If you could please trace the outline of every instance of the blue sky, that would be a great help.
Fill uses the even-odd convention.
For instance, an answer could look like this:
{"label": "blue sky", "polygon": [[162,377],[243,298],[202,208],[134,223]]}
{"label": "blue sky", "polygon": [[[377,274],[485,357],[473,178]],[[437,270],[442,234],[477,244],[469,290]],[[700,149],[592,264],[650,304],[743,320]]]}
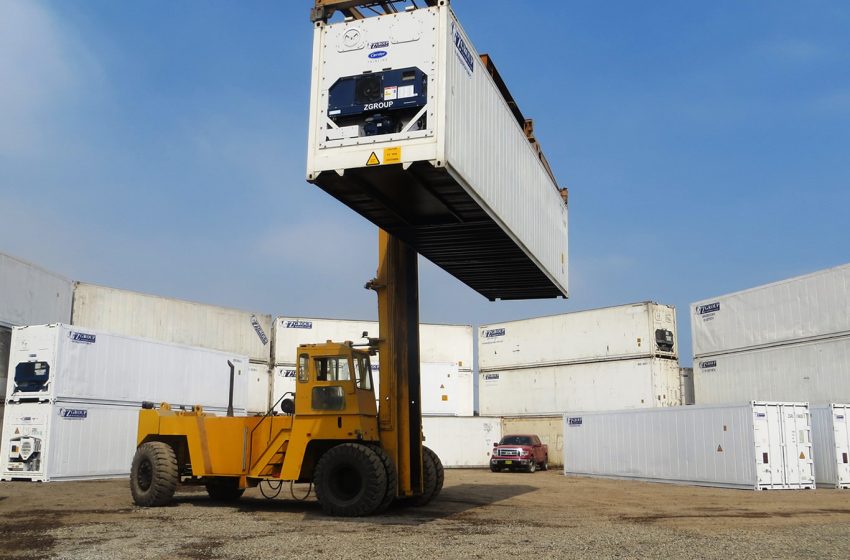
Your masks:
{"label": "blue sky", "polygon": [[[571,300],[490,303],[428,262],[422,265],[421,314],[424,321],[479,324],[644,300],[674,304],[678,310],[682,363],[690,363],[689,304],[693,301],[850,261],[850,5],[846,2],[564,2],[541,9],[538,3],[496,0],[482,13],[480,0],[455,0],[454,7],[479,51],[491,54],[525,114],[535,119],[536,132],[559,180],[570,189]],[[0,0],[0,249],[79,280],[278,314],[374,319],[375,297],[361,287],[376,269],[376,229],[304,180],[311,41],[310,2],[82,1],[47,2]]]}

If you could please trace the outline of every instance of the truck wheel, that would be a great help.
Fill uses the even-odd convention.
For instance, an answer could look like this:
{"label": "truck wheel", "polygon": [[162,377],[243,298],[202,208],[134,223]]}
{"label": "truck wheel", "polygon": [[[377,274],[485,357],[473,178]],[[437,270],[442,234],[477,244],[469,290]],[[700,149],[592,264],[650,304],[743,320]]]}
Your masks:
{"label": "truck wheel", "polygon": [[143,507],[163,506],[169,503],[173,497],[179,480],[176,454],[171,446],[162,442],[149,442],[139,446],[134,456],[131,467],[130,483],[131,493],[136,504]]}
{"label": "truck wheel", "polygon": [[541,471],[546,471],[549,469],[548,460],[548,455],[546,455],[542,464],[541,465]]}
{"label": "truck wheel", "polygon": [[205,484],[207,492],[212,500],[222,502],[232,502],[237,500],[244,494],[244,489],[239,488],[239,479],[232,477],[215,477],[206,479]]}
{"label": "truck wheel", "polygon": [[437,455],[429,448],[423,446],[423,493],[413,499],[412,503],[416,506],[424,506],[431,502],[441,490],[444,478],[444,473],[442,464]]}
{"label": "truck wheel", "polygon": [[375,513],[382,513],[388,508],[395,498],[397,490],[398,480],[396,468],[394,463],[387,453],[378,445],[370,445],[369,446],[378,456],[381,460],[384,466],[387,480],[386,493],[381,503],[375,511]]}
{"label": "truck wheel", "polygon": [[529,464],[527,468],[527,473],[532,473],[536,472],[537,468],[537,464],[536,461],[532,460]]}
{"label": "truck wheel", "polygon": [[491,472],[500,472],[501,469],[497,466],[495,466],[491,465],[490,468]]}
{"label": "truck wheel", "polygon": [[350,517],[373,514],[382,504],[387,492],[386,469],[381,459],[373,449],[365,445],[353,443],[345,443],[333,447],[321,456],[314,472],[314,483],[317,498],[325,513],[330,515]]}

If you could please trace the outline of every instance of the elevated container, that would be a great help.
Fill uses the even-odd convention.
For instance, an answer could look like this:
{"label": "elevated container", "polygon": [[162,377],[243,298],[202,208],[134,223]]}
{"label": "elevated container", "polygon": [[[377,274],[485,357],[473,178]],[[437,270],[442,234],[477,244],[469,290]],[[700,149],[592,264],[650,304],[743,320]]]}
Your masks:
{"label": "elevated container", "polygon": [[629,359],[654,356],[676,358],[678,354],[675,307],[651,302],[638,303],[536,318],[483,325],[478,329],[479,371],[493,371],[594,361]]}
{"label": "elevated container", "polygon": [[696,359],[694,363],[694,379],[696,404],[720,404],[745,400],[797,400],[820,404],[836,401],[850,402],[850,335],[838,338],[819,340],[710,356]]}
{"label": "elevated container", "polygon": [[[3,427],[0,461],[0,480],[52,481],[128,477],[136,445],[139,407],[86,402],[56,402],[51,403],[20,403],[8,405]],[[211,408],[206,411],[223,414],[226,410]]]}
{"label": "elevated container", "polygon": [[72,296],[74,285],[72,281],[38,266],[5,254],[0,253],[0,327],[7,327],[56,322],[69,322],[71,318]]}
{"label": "elevated container", "polygon": [[691,318],[694,356],[698,358],[736,351],[837,336],[850,335],[850,264],[696,302],[691,307]]}
{"label": "elevated container", "polygon": [[810,416],[807,403],[752,402],[747,404],[708,407],[696,406],[605,412],[569,412],[564,415],[564,470],[566,474],[760,490],[775,489],[814,489],[815,483]]}
{"label": "elevated container", "polygon": [[501,419],[493,417],[459,417],[429,416],[423,418],[423,426],[424,444],[432,449],[439,456],[444,467],[451,468],[488,467],[494,443],[502,438]]}
{"label": "elevated container", "polygon": [[561,414],[567,410],[607,410],[613,408],[648,408],[681,405],[679,366],[674,360],[655,358],[587,363],[479,373],[479,410],[482,415],[501,416]]}
{"label": "elevated container", "polygon": [[[295,364],[297,347],[302,344],[317,343],[329,340],[338,341],[350,340],[356,343],[366,343],[361,337],[363,332],[368,332],[370,337],[379,337],[378,322],[369,321],[327,319],[296,317],[279,317],[275,319],[274,334],[274,364]],[[471,325],[454,325],[420,324],[420,358],[423,363],[454,363],[460,371],[473,371],[473,331]],[[380,355],[372,357],[373,364],[379,363]]]}
{"label": "elevated container", "polygon": [[259,363],[268,363],[271,357],[271,339],[272,319],[270,315],[215,306],[83,283],[78,283],[75,290],[72,323],[82,327],[129,336],[159,340],[164,342],[212,349],[247,356],[253,361]]}
{"label": "elevated container", "polygon": [[140,406],[143,401],[170,403],[173,407],[199,405],[224,409],[228,406],[230,371],[228,361],[234,364],[234,408],[245,410],[248,361],[246,357],[222,352],[112,334],[68,325],[54,324],[13,328],[6,403],[72,401]]}
{"label": "elevated container", "polygon": [[490,300],[562,297],[568,295],[567,205],[531,133],[531,126],[522,115],[491,60],[481,58],[446,1],[441,1],[437,6],[337,23],[317,22],[314,30],[313,67],[310,109],[307,179],[381,228],[409,243],[415,250]]}
{"label": "elevated container", "polygon": [[850,420],[850,405],[845,404],[811,405],[813,451],[814,455],[816,483],[820,487],[845,489],[850,488],[850,430],[847,425]]}

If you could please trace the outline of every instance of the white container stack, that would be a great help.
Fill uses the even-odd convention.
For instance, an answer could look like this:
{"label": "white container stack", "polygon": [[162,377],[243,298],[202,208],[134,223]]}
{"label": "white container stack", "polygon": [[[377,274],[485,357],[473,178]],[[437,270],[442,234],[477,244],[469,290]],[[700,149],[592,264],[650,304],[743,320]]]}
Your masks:
{"label": "white container stack", "polygon": [[811,407],[813,441],[816,481],[818,486],[845,489],[850,488],[850,430],[847,425],[850,420],[850,404],[830,404],[828,405],[817,405]]}
{"label": "white container stack", "polygon": [[[248,396],[249,361],[245,356],[124,336],[59,324],[13,328],[7,389],[7,404],[3,424],[0,479],[52,480],[67,478],[96,478],[127,473],[135,445],[138,411],[143,401],[168,402],[174,407],[200,405],[209,411],[223,413],[228,407],[231,362],[234,367],[233,412],[245,415]],[[80,449],[98,449],[97,453],[80,453]],[[98,462],[102,449],[103,463]]]}
{"label": "white container stack", "polygon": [[694,303],[691,308],[694,361],[695,396],[697,404],[716,404],[754,400],[804,401],[821,404],[837,401],[850,402],[850,264]]}
{"label": "white container stack", "polygon": [[[420,324],[420,354],[422,405],[423,414],[461,416],[472,416],[474,411],[474,380],[472,371],[473,351],[472,327],[465,325],[448,325]],[[364,330],[371,337],[379,337],[377,322],[310,318],[279,317],[275,320],[274,333],[274,365],[272,405],[285,393],[295,391],[295,368],[297,347],[301,344],[323,342],[327,340],[365,342],[361,337]],[[371,357],[373,380],[377,396],[379,388],[380,355]]]}
{"label": "white container stack", "polygon": [[479,400],[481,414],[502,416],[559,414],[566,410],[609,410],[613,408],[637,408],[681,405],[682,401],[682,381],[677,360],[677,337],[675,307],[650,302],[644,302],[619,306],[482,326],[479,330]]}
{"label": "white container stack", "polygon": [[806,403],[753,402],[745,405],[672,407],[668,408],[604,412],[571,412],[564,415],[564,473],[568,474],[759,490],[774,489],[813,489],[815,484],[810,416]]}

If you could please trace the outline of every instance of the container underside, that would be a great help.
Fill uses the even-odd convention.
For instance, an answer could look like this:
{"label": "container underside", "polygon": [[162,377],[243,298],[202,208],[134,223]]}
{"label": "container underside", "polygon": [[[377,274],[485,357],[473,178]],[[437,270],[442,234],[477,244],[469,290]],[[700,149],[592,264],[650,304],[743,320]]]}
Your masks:
{"label": "container underside", "polygon": [[526,253],[487,213],[445,168],[438,168],[426,162],[415,162],[406,171],[400,165],[347,169],[342,177],[330,170],[320,174],[312,181],[329,194],[389,233],[401,239],[426,258],[490,300],[554,298],[565,295]]}

